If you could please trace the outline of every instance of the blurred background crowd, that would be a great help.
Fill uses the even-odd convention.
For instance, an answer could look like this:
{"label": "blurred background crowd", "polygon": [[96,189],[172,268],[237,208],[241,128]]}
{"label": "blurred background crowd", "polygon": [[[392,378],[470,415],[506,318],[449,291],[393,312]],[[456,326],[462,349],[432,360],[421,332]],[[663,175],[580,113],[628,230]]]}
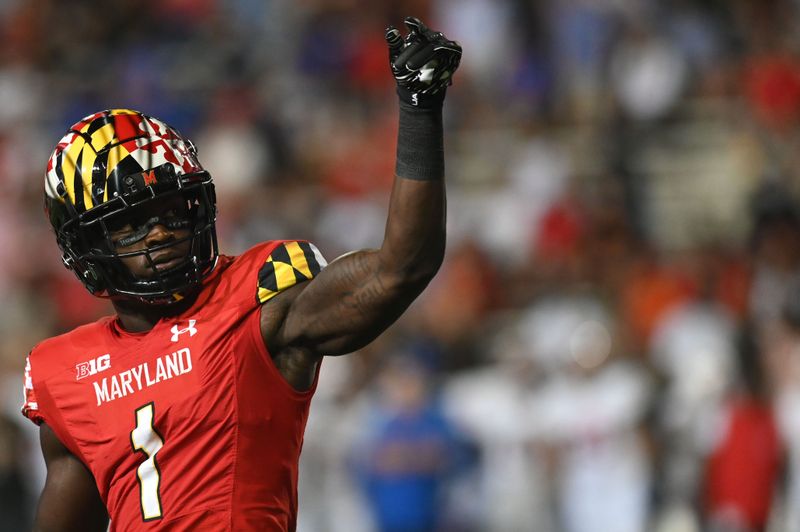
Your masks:
{"label": "blurred background crowd", "polygon": [[587,532],[800,531],[800,67],[800,1],[794,0],[180,0],[1,0],[0,5],[0,471],[0,530],[25,530],[44,476],[35,427],[19,415],[25,354],[40,340],[111,312],[107,302],[91,298],[62,264],[41,208],[46,158],[68,125],[98,109],[127,106],[164,119],[194,140],[218,187],[221,248],[233,255],[264,239],[311,239],[329,260],[351,249],[380,245],[393,170],[397,107],[383,40],[384,27],[412,13],[463,45],[464,60],[445,104],[449,222],[447,261],[427,291],[389,332],[359,354],[325,361],[307,433],[301,468],[300,532],[544,531]]}

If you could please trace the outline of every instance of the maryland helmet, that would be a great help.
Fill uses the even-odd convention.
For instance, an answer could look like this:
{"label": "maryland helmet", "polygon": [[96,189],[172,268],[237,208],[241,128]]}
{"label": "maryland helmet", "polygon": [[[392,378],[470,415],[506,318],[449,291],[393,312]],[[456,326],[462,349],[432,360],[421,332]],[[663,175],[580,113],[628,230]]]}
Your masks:
{"label": "maryland helmet", "polygon": [[[45,178],[45,210],[53,227],[65,266],[72,270],[90,292],[101,297],[129,296],[151,303],[169,303],[178,300],[211,273],[217,263],[218,253],[215,225],[216,215],[216,199],[211,176],[199,163],[194,145],[162,121],[132,110],[112,109],[90,115],[71,126],[56,147],[49,160]],[[162,224],[171,229],[184,228],[186,236],[134,251],[120,252],[120,240],[112,238],[112,233],[121,223],[129,223],[136,228],[124,240],[123,247],[142,240],[154,225]],[[189,249],[185,259],[166,270],[157,267],[151,255],[177,245]],[[182,205],[179,215],[168,219],[150,218],[142,223],[134,221],[140,212],[151,212],[163,203]],[[150,270],[146,276],[135,276],[122,260],[135,256],[144,257]]]}

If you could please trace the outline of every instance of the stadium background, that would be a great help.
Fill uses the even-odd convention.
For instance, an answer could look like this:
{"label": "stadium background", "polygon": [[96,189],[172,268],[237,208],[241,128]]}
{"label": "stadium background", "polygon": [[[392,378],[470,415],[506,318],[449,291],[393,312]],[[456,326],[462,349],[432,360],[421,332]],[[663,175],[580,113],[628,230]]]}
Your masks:
{"label": "stadium background", "polygon": [[219,190],[219,232],[224,252],[235,253],[264,238],[304,238],[315,242],[329,260],[348,250],[380,244],[393,165],[396,109],[383,40],[383,27],[413,13],[462,44],[465,56],[445,106],[450,229],[446,263],[426,293],[391,331],[356,356],[325,361],[306,439],[301,474],[300,531],[442,530],[487,531],[593,531],[800,530],[800,295],[800,228],[796,201],[800,149],[800,2],[793,0],[430,0],[363,2],[352,0],[229,0],[91,1],[7,0],[0,2],[0,458],[0,530],[24,530],[44,476],[34,427],[18,414],[24,356],[36,341],[109,312],[63,269],[40,205],[46,157],[68,124],[100,108],[129,107],[163,118],[193,139]]}

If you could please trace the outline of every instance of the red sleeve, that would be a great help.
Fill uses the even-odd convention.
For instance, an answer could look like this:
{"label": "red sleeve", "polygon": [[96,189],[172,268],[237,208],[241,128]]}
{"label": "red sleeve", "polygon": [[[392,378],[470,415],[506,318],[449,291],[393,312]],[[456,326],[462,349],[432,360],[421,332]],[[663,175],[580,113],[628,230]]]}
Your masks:
{"label": "red sleeve", "polygon": [[31,374],[30,354],[26,360],[26,364],[24,372],[24,401],[21,410],[23,415],[39,426],[45,419],[40,415],[38,402]]}

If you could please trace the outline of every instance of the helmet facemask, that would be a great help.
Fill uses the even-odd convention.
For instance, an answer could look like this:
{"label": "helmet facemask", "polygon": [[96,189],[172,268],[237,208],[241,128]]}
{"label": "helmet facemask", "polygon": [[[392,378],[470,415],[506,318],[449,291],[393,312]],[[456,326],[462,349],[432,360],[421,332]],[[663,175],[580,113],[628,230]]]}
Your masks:
{"label": "helmet facemask", "polygon": [[[183,299],[214,268],[218,252],[215,228],[214,188],[209,175],[204,172],[200,174],[188,175],[139,190],[128,191],[64,224],[58,236],[60,246],[70,258],[72,268],[92,293],[98,295],[136,297],[148,303],[168,304]],[[141,246],[136,251],[121,251],[145,239],[155,224],[163,225],[168,231],[187,234],[149,247]],[[155,256],[185,247],[185,260],[164,270],[157,266]],[[146,276],[137,277],[124,262],[142,256],[146,265]],[[172,206],[165,216],[149,216],[165,205]],[[121,239],[119,228],[127,226],[130,230]]]}

